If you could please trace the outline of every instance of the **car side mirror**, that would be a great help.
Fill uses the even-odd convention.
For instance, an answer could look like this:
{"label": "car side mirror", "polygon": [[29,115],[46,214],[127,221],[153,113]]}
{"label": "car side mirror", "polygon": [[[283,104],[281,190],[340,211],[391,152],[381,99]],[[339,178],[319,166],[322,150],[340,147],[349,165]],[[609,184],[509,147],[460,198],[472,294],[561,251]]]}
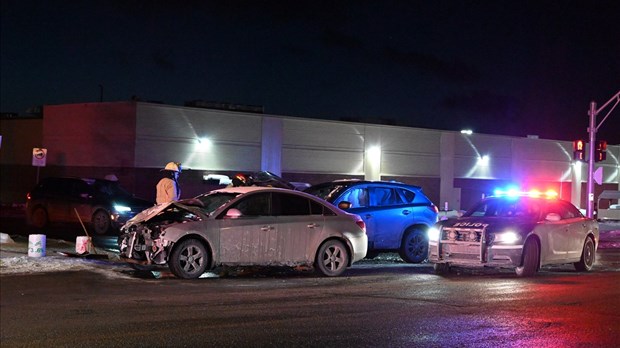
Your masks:
{"label": "car side mirror", "polygon": [[560,221],[561,219],[560,215],[556,213],[550,213],[546,215],[546,221],[555,222]]}
{"label": "car side mirror", "polygon": [[342,201],[338,204],[338,208],[343,209],[341,210],[346,210],[350,208],[352,204],[350,202],[346,201]]}
{"label": "car side mirror", "polygon": [[230,208],[226,213],[225,218],[234,219],[241,217],[242,215],[241,211],[237,209],[233,208]]}

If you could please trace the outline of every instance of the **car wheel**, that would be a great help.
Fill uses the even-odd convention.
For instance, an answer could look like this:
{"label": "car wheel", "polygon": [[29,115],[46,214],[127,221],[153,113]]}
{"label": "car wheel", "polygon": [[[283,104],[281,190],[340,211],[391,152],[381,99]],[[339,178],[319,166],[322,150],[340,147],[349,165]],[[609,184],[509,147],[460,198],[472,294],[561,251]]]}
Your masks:
{"label": "car wheel", "polygon": [[427,258],[428,254],[428,241],[426,233],[419,229],[410,229],[405,232],[399,253],[401,257],[405,262],[412,263],[421,263]]}
{"label": "car wheel", "polygon": [[316,260],[315,262],[318,269],[323,275],[332,277],[341,275],[345,270],[349,262],[349,254],[343,243],[337,240],[328,240],[321,245],[317,254]]}
{"label": "car wheel", "polygon": [[176,277],[187,279],[194,279],[200,277],[206,270],[209,260],[209,256],[206,248],[203,243],[196,239],[187,239],[174,247],[173,251],[169,259],[168,264],[171,271]]}
{"label": "car wheel", "polygon": [[520,267],[516,267],[515,271],[518,277],[529,277],[535,275],[538,269],[539,263],[539,248],[538,244],[534,239],[531,238],[526,241],[523,251],[522,263]]}
{"label": "car wheel", "polygon": [[111,221],[110,214],[103,210],[97,210],[93,215],[92,219],[92,223],[93,227],[95,233],[99,235],[104,235],[110,230],[111,226]]}
{"label": "car wheel", "polygon": [[595,252],[594,243],[591,238],[588,237],[584,244],[582,253],[581,258],[579,262],[574,263],[574,266],[577,271],[590,271],[592,268],[595,261]]}
{"label": "car wheel", "polygon": [[439,275],[448,273],[450,269],[450,265],[447,263],[436,263],[433,265],[434,271],[435,273]]}
{"label": "car wheel", "polygon": [[43,207],[36,207],[32,213],[31,218],[31,223],[34,227],[39,228],[43,228],[47,226],[49,222],[48,215],[46,211]]}

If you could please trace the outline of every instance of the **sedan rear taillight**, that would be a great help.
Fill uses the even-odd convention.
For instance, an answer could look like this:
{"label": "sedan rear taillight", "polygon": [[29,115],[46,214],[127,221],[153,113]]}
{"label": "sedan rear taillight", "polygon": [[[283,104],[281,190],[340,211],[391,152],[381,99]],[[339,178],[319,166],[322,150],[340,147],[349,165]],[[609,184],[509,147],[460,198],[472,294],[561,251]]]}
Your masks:
{"label": "sedan rear taillight", "polygon": [[362,220],[357,220],[356,223],[364,232],[365,234],[366,232],[366,226],[364,221]]}

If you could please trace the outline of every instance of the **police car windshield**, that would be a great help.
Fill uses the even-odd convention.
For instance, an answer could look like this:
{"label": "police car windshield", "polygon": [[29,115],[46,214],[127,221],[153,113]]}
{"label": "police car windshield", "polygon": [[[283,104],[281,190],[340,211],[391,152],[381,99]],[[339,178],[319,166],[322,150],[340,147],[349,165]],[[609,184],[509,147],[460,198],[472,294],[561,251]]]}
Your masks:
{"label": "police car windshield", "polygon": [[477,205],[462,216],[469,217],[494,217],[517,218],[532,220],[538,220],[540,215],[541,208],[539,203],[533,200],[522,198],[505,198],[489,198],[482,201]]}

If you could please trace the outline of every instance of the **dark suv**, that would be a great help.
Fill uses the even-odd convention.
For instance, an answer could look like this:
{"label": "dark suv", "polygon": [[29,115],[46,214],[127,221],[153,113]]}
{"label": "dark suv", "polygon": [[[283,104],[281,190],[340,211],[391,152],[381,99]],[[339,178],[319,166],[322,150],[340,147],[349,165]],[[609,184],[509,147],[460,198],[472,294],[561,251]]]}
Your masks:
{"label": "dark suv", "polygon": [[153,203],[143,199],[137,198],[120,186],[118,182],[102,179],[79,178],[69,177],[51,177],[43,179],[27,196],[26,213],[28,223],[39,228],[45,227],[49,223],[59,222],[64,223],[82,222],[90,225],[95,233],[100,235],[115,230],[136,214],[153,205]]}
{"label": "dark suv", "polygon": [[368,255],[372,257],[382,251],[398,251],[402,259],[407,262],[416,263],[424,261],[427,257],[428,246],[427,231],[437,220],[438,209],[423,192],[420,187],[396,182],[378,181],[339,180],[312,186],[304,191],[326,200],[351,213],[359,215],[365,221],[368,238]]}

